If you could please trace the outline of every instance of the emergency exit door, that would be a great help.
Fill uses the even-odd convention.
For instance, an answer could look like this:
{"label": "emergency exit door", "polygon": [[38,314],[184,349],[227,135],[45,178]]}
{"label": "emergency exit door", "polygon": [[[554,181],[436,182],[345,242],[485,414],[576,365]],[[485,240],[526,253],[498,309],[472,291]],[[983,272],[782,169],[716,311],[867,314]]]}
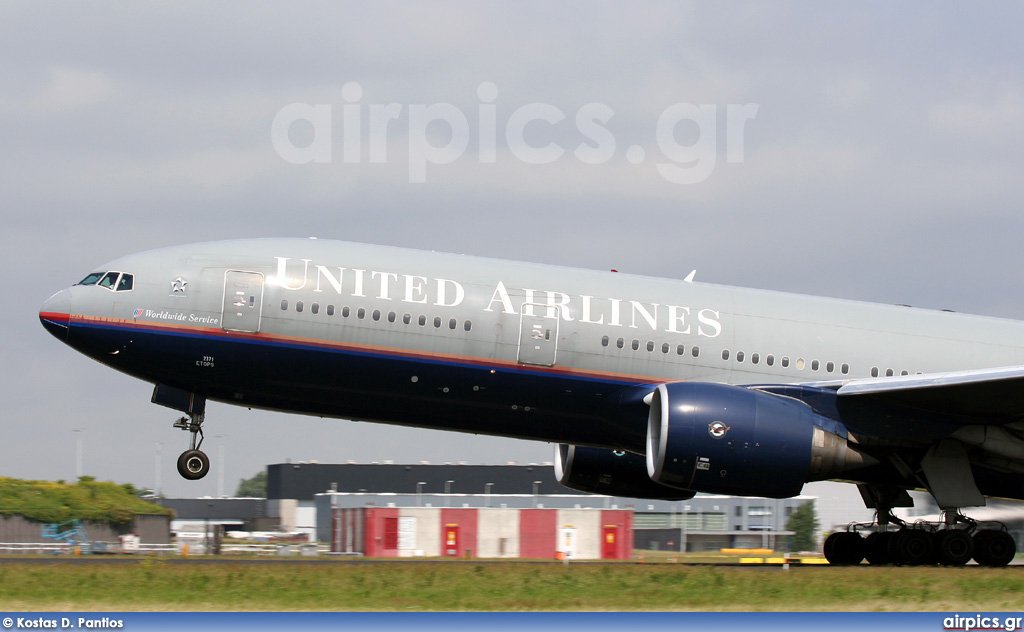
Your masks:
{"label": "emergency exit door", "polygon": [[543,366],[553,366],[556,360],[557,342],[559,318],[559,310],[557,306],[527,303],[522,306],[521,325],[518,356],[519,363]]}
{"label": "emergency exit door", "polygon": [[260,329],[264,281],[264,277],[262,273],[228,270],[225,274],[222,320],[222,330],[249,333],[257,333]]}

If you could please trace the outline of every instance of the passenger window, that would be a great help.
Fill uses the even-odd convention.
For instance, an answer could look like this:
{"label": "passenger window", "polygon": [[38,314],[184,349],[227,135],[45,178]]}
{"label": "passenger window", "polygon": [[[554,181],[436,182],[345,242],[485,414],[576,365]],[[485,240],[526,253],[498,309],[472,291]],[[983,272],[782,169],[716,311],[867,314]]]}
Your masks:
{"label": "passenger window", "polygon": [[319,304],[315,302],[311,305],[311,313],[314,314],[318,314],[319,312]]}
{"label": "passenger window", "polygon": [[117,291],[129,291],[133,289],[133,275],[129,274],[122,274],[117,286]]}
{"label": "passenger window", "polygon": [[624,339],[622,338],[618,338],[616,342],[617,348],[622,349],[624,346]]}
{"label": "passenger window", "polygon": [[97,284],[100,279],[107,273],[104,272],[95,272],[90,274],[77,284],[80,285],[93,285]]}
{"label": "passenger window", "polygon": [[811,365],[811,370],[814,371],[818,371],[819,369],[819,361],[815,359],[816,360],[812,360]]}
{"label": "passenger window", "polygon": [[381,313],[380,310],[374,310],[372,314],[372,317],[374,321],[379,321],[381,317]]}
{"label": "passenger window", "polygon": [[387,318],[389,323],[393,323],[395,322],[397,318],[397,314],[393,311],[388,313],[388,318]]}
{"label": "passenger window", "polygon": [[335,306],[332,304],[327,306],[327,315],[330,316],[334,316],[335,312]]}
{"label": "passenger window", "polygon": [[633,339],[631,345],[631,346],[634,351],[639,349],[639,340],[637,339]]}
{"label": "passenger window", "polygon": [[288,300],[285,299],[281,301],[281,310],[285,312],[288,308]]}
{"label": "passenger window", "polygon": [[887,368],[886,371],[886,376],[889,377],[893,376],[895,374],[894,373],[893,369],[889,368]]}
{"label": "passenger window", "polygon": [[745,355],[743,351],[739,351],[736,355],[736,362],[739,363],[743,363],[744,361]]}
{"label": "passenger window", "polygon": [[668,354],[670,350],[670,345],[667,343],[663,343],[662,348],[662,353],[664,354]]}
{"label": "passenger window", "polygon": [[455,318],[451,318],[449,322],[449,329],[451,330],[455,330],[457,326],[457,321]]}
{"label": "passenger window", "polygon": [[841,373],[845,375],[849,373],[849,365],[845,363],[844,362],[841,366]]}
{"label": "passenger window", "polygon": [[682,356],[684,353],[684,345],[677,345],[676,351],[677,355]]}
{"label": "passenger window", "polygon": [[655,347],[655,343],[652,341],[648,341],[647,344],[647,351],[649,352],[653,352]]}
{"label": "passenger window", "polygon": [[754,364],[758,364],[760,359],[760,357],[758,353],[753,353],[751,356],[751,363]]}
{"label": "passenger window", "polygon": [[700,351],[698,346],[693,346],[691,349],[691,355],[695,358],[699,357],[699,355]]}
{"label": "passenger window", "polygon": [[403,316],[403,324],[408,325],[411,323],[411,314],[407,313],[406,312]]}
{"label": "passenger window", "polygon": [[788,356],[783,356],[781,360],[781,366],[784,368],[788,368],[790,364],[790,360]]}
{"label": "passenger window", "polygon": [[420,315],[418,319],[418,322],[419,326],[425,326],[426,324],[426,316],[424,315]]}
{"label": "passenger window", "polygon": [[303,301],[297,301],[296,304],[296,312],[303,312],[304,306],[304,305]]}
{"label": "passenger window", "polygon": [[826,363],[826,371],[831,374],[834,370],[834,363],[830,361]]}
{"label": "passenger window", "polygon": [[801,371],[804,370],[805,366],[805,360],[802,358],[798,358],[796,361],[796,368]]}
{"label": "passenger window", "polygon": [[365,308],[359,308],[357,311],[357,318],[361,320],[365,318],[366,313]]}
{"label": "passenger window", "polygon": [[729,349],[728,351],[727,349],[722,351],[722,360],[725,361],[729,360],[730,354]]}
{"label": "passenger window", "polygon": [[604,347],[608,347],[610,341],[609,336],[606,335],[602,337],[601,341],[601,345]]}
{"label": "passenger window", "polygon": [[774,366],[775,360],[774,356],[770,354],[766,357],[766,364],[769,366]]}
{"label": "passenger window", "polygon": [[872,377],[878,377],[879,375],[879,371],[878,367],[872,367],[870,371],[871,378]]}
{"label": "passenger window", "polygon": [[440,317],[435,317],[433,321],[434,327],[436,328],[440,328],[442,324],[442,321]]}
{"label": "passenger window", "polygon": [[900,374],[902,376],[910,375],[908,374],[910,373],[906,370],[902,370]]}
{"label": "passenger window", "polygon": [[469,319],[464,322],[464,330],[467,332],[471,331],[472,327],[472,323]]}
{"label": "passenger window", "polygon": [[342,315],[344,318],[348,318],[350,316],[351,312],[349,306],[344,306],[342,310]]}

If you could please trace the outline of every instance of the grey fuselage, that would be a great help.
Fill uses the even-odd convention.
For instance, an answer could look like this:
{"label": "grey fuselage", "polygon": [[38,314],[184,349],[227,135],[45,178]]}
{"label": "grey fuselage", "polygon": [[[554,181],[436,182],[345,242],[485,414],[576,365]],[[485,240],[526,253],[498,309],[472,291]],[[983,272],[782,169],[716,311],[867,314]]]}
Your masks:
{"label": "grey fuselage", "polygon": [[54,334],[97,360],[142,379],[229,403],[326,416],[446,429],[643,452],[646,414],[642,401],[659,383],[682,381],[748,384],[818,383],[1024,364],[1024,324],[1009,320],[630,275],[313,239],[267,239],[219,242],[168,248],[122,257],[97,269],[132,274],[131,290],[75,285],[54,296],[41,311],[59,325]]}

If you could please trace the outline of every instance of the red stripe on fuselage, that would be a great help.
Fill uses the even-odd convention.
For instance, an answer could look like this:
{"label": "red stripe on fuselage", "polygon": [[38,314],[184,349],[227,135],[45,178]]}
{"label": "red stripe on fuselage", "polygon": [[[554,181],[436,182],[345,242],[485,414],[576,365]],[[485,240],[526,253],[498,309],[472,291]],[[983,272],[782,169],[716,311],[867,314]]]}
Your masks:
{"label": "red stripe on fuselage", "polygon": [[389,356],[402,359],[465,364],[487,369],[524,371],[569,377],[576,377],[597,380],[606,380],[636,384],[659,384],[677,380],[658,377],[554,366],[550,367],[526,365],[511,361],[489,359],[453,354],[421,351],[356,343],[346,343],[309,338],[262,333],[231,332],[218,328],[167,323],[150,322],[95,316],[56,314],[70,324],[96,325],[161,333],[174,333],[223,339],[269,343],[278,343],[333,350]]}
{"label": "red stripe on fuselage", "polygon": [[39,317],[41,321],[48,321],[61,324],[68,325],[72,316],[66,313],[52,312],[40,312]]}

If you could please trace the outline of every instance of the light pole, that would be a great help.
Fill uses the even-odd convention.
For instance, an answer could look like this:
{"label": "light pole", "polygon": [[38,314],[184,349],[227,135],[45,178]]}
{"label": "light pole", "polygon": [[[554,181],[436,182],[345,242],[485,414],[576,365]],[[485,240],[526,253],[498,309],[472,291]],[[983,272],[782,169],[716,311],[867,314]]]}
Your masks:
{"label": "light pole", "polygon": [[217,498],[224,498],[224,476],[225,468],[224,445],[223,440],[228,436],[223,434],[218,434],[214,437],[221,440],[218,450],[218,485]]}
{"label": "light pole", "polygon": [[683,512],[681,530],[681,537],[680,550],[681,554],[685,553],[687,549],[687,519],[691,506],[687,504],[682,506]]}
{"label": "light pole", "polygon": [[204,555],[210,555],[210,516],[212,512],[213,502],[208,500],[207,507],[206,522],[204,536],[205,543],[204,544]]}
{"label": "light pole", "polygon": [[154,493],[158,498],[160,496],[161,478],[161,470],[162,442],[155,442],[155,470]]}
{"label": "light pole", "polygon": [[422,507],[422,486],[426,485],[426,482],[418,482],[416,491],[417,495],[417,505]]}
{"label": "light pole", "polygon": [[536,507],[536,500],[538,493],[539,486],[543,481],[533,481],[532,507]]}
{"label": "light pole", "polygon": [[451,480],[445,481],[446,507],[450,507],[450,485],[455,481]]}
{"label": "light pole", "polygon": [[490,508],[490,499],[491,489],[495,483],[492,482],[485,483],[486,506]]}
{"label": "light pole", "polygon": [[76,481],[82,477],[83,473],[83,442],[82,433],[87,429],[83,428],[73,428],[73,433],[75,433],[76,441]]}

